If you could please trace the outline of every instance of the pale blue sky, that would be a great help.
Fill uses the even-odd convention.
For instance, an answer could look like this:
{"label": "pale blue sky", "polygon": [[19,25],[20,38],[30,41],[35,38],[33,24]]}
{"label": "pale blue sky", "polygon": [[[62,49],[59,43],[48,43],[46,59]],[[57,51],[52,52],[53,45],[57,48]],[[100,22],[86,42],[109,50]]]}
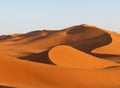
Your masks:
{"label": "pale blue sky", "polygon": [[85,23],[98,26],[109,30],[118,31],[120,32],[120,0],[0,0],[0,34],[18,33],[22,33],[34,30],[41,29],[60,29],[71,26]]}

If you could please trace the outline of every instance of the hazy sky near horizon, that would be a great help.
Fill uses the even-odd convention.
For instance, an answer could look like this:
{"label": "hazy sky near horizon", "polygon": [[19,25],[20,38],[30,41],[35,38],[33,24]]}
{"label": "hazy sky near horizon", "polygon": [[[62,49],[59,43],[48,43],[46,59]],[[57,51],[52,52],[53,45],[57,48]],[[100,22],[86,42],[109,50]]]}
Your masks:
{"label": "hazy sky near horizon", "polygon": [[0,34],[18,33],[22,33],[34,30],[41,29],[60,29],[71,26],[76,25],[84,24],[85,23],[98,26],[109,30],[116,31],[120,32],[120,0],[0,0]]}

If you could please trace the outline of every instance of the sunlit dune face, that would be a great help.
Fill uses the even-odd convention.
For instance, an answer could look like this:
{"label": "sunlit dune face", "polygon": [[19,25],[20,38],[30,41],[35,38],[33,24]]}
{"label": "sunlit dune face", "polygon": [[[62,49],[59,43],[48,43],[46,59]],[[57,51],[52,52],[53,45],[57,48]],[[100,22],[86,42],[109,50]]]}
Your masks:
{"label": "sunlit dune face", "polygon": [[114,62],[101,59],[90,55],[78,50],[73,48],[69,46],[68,46],[60,45],[62,46],[57,46],[54,48],[50,50],[49,55],[49,56],[52,62],[53,61],[56,65],[60,66],[73,68],[88,69],[99,69],[112,66],[118,66],[119,64],[114,63]]}

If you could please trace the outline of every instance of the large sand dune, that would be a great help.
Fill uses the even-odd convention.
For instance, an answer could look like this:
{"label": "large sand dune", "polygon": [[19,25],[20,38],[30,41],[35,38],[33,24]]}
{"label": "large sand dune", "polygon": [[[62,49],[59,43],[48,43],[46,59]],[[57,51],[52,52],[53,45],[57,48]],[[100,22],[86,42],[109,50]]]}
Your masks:
{"label": "large sand dune", "polygon": [[53,30],[33,31],[28,33],[22,34],[18,34],[4,35],[0,36],[0,88],[120,88],[120,75],[119,77],[120,71],[120,45],[120,39],[119,41],[120,35],[118,34],[113,32],[107,31],[101,28],[85,24],[81,25],[74,26],[60,30]]}
{"label": "large sand dune", "polygon": [[56,65],[60,66],[73,68],[88,69],[99,69],[112,66],[116,66],[120,64],[117,64],[111,61],[105,60],[95,57],[83,52],[73,48],[69,46],[62,45],[60,46],[56,46],[55,48],[51,49],[50,53],[49,51],[49,56],[52,62],[53,61]]}

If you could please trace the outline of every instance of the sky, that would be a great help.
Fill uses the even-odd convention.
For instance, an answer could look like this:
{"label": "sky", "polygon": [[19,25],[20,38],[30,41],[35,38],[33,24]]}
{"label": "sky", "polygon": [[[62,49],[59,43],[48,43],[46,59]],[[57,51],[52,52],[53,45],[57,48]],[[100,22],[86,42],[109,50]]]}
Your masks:
{"label": "sky", "polygon": [[61,29],[75,25],[78,25],[86,23],[87,24],[93,25],[109,30],[113,31],[120,32],[120,0],[0,0],[0,35],[7,34],[19,33],[23,33],[35,30],[50,29],[54,29],[56,30]]}

